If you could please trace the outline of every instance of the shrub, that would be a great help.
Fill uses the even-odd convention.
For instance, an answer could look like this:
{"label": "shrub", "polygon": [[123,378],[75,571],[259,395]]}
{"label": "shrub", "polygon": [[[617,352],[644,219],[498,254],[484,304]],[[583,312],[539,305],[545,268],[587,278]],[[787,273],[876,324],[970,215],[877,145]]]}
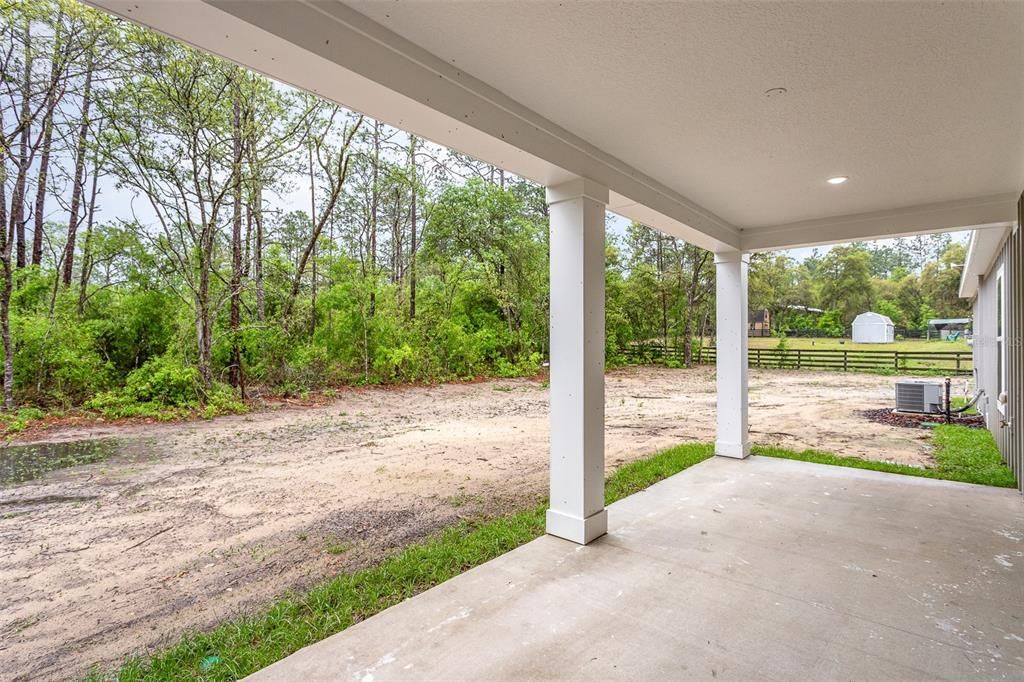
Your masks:
{"label": "shrub", "polygon": [[202,414],[203,418],[208,419],[218,416],[228,414],[240,414],[248,411],[245,403],[240,400],[234,390],[229,386],[222,384],[217,384],[207,395],[206,403]]}
{"label": "shrub", "polygon": [[200,403],[199,376],[197,368],[184,366],[179,359],[169,356],[162,356],[148,361],[141,367],[129,373],[122,388],[100,393],[87,402],[85,406],[112,418],[137,417],[175,418],[185,411],[198,407]]}
{"label": "shrub", "polygon": [[127,395],[140,402],[155,402],[169,406],[191,407],[199,403],[199,374],[197,368],[184,366],[179,359],[167,356],[163,356],[149,361],[139,368],[128,374],[123,391]]}

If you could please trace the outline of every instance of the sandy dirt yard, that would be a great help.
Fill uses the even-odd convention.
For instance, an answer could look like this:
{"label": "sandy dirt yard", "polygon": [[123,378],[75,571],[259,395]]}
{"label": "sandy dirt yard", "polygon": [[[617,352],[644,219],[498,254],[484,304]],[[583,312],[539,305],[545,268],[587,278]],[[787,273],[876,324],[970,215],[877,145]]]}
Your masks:
{"label": "sandy dirt yard", "polygon": [[[288,590],[301,590],[340,571],[372,564],[388,552],[467,516],[501,513],[543,496],[547,482],[548,392],[542,383],[527,379],[426,387],[350,390],[326,406],[276,410],[204,422],[146,426],[77,428],[46,433],[46,440],[60,442],[107,437],[117,438],[116,452],[103,462],[64,469],[0,490],[0,679],[74,678],[94,664],[112,666],[128,654],[158,650],[186,633],[259,608]],[[866,421],[859,411],[892,405],[893,378],[864,375],[751,370],[751,440],[919,465],[930,463],[928,434]],[[632,368],[609,373],[606,384],[606,461],[609,469],[679,442],[714,440],[715,393],[712,369]]]}

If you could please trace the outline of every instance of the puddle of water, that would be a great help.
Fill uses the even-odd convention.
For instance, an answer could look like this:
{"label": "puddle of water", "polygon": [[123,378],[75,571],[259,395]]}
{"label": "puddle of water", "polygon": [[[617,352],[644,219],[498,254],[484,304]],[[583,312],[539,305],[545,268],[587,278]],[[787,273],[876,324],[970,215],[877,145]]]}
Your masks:
{"label": "puddle of water", "polygon": [[106,459],[117,451],[119,443],[116,439],[98,439],[92,440],[52,443],[41,443],[0,447],[0,486],[6,486],[38,478],[50,471],[58,469],[96,463]]}

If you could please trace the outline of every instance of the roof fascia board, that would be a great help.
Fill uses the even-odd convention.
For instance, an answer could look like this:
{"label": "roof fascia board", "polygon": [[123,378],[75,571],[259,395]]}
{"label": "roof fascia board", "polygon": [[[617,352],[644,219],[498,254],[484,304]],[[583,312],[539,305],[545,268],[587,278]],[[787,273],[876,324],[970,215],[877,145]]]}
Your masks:
{"label": "roof fascia board", "polygon": [[961,277],[959,292],[960,298],[974,299],[978,291],[980,278],[988,274],[1001,252],[1003,244],[1010,233],[1010,226],[1002,225],[997,227],[984,229],[977,229],[972,232],[967,255]]}

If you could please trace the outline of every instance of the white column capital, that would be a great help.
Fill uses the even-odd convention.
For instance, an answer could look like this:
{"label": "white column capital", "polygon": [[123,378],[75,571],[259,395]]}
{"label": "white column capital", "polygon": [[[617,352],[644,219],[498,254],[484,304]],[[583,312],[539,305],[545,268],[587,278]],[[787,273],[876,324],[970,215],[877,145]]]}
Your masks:
{"label": "white column capital", "polygon": [[546,201],[549,206],[561,202],[573,200],[586,197],[607,206],[609,199],[609,188],[587,178],[579,177],[546,188]]}
{"label": "white column capital", "polygon": [[714,262],[717,264],[743,262],[741,263],[749,264],[750,260],[750,253],[739,251],[723,251],[714,253]]}

